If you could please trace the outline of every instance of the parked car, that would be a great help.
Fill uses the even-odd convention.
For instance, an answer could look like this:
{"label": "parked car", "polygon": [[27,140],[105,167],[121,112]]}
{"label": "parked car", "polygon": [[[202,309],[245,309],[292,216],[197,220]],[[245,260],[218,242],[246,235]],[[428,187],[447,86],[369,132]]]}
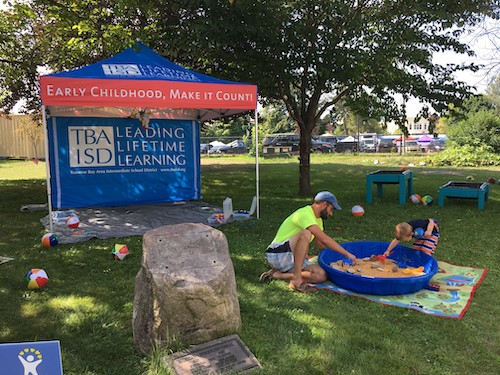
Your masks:
{"label": "parked car", "polygon": [[358,149],[358,143],[357,139],[353,136],[346,136],[348,137],[343,137],[343,139],[338,141],[335,147],[335,151],[339,153],[347,153],[356,152]]}
{"label": "parked car", "polygon": [[212,145],[208,144],[202,144],[204,143],[200,144],[200,153],[203,154],[207,154],[208,152],[212,147]]}
{"label": "parked car", "polygon": [[360,151],[363,152],[375,152],[376,148],[375,147],[375,140],[373,139],[366,139],[360,141]]}
{"label": "parked car", "polygon": [[421,149],[417,141],[415,140],[408,140],[404,143],[405,151],[408,152],[417,152],[421,151]]}
{"label": "parked car", "polygon": [[[263,148],[265,154],[270,154],[274,153],[273,151],[269,152],[266,152],[266,149],[272,149],[287,150],[284,152],[299,153],[300,135],[295,133],[278,133],[266,136],[262,143]],[[314,152],[326,153],[330,153],[334,151],[334,146],[329,142],[311,139],[311,151]]]}
{"label": "parked car", "polygon": [[379,138],[376,148],[376,152],[382,152],[386,153],[393,152],[397,152],[397,148],[393,141],[393,139],[387,138]]}
{"label": "parked car", "polygon": [[438,138],[436,138],[430,142],[427,148],[427,152],[439,152],[445,149],[446,147],[445,143],[446,143],[444,139]]}
{"label": "parked car", "polygon": [[295,133],[277,133],[266,136],[262,143],[263,147],[276,146],[295,146],[299,144],[300,140],[300,135]]}
{"label": "parked car", "polygon": [[404,146],[404,152],[420,152],[421,148],[417,140],[409,139],[408,139],[403,143],[399,141],[396,141],[395,144],[397,147],[397,152],[400,152],[402,146],[403,148]]}
{"label": "parked car", "polygon": [[273,155],[288,154],[292,153],[295,154],[299,153],[299,149],[300,135],[295,133],[274,133],[276,134],[271,134],[265,137],[262,143],[262,147],[264,155]]}
{"label": "parked car", "polygon": [[330,153],[334,152],[334,146],[332,143],[319,140],[311,139],[311,150],[312,152],[323,153]]}
{"label": "parked car", "polygon": [[337,144],[338,140],[338,136],[326,134],[325,134],[318,137],[317,140],[323,142],[327,142],[333,145],[333,150],[335,150],[335,145]]}
{"label": "parked car", "polygon": [[[274,150],[272,149],[286,150],[286,152],[299,153],[300,135],[295,133],[278,133],[266,136],[262,143],[263,149],[265,154],[272,154],[276,152],[270,151],[269,153],[269,149]],[[329,142],[313,139],[311,139],[311,151],[321,153],[329,153],[333,152],[335,148],[333,144]]]}
{"label": "parked car", "polygon": [[243,154],[248,152],[248,150],[246,146],[242,140],[235,140],[225,145],[213,146],[209,151],[208,149],[208,154]]}

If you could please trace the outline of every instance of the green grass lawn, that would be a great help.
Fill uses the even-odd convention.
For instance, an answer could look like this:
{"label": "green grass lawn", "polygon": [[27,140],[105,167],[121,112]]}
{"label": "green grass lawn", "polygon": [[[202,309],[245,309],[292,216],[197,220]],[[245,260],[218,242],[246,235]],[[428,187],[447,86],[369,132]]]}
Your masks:
{"label": "green grass lawn", "polygon": [[[263,254],[282,220],[295,209],[311,202],[311,197],[298,196],[299,171],[297,158],[260,159],[261,219],[232,223],[219,228],[227,237],[236,275],[243,328],[237,333],[262,364],[261,374],[500,374],[500,274],[498,265],[500,258],[500,237],[498,233],[500,218],[500,185],[491,186],[490,198],[485,210],[480,212],[474,200],[447,200],[444,208],[437,207],[437,189],[449,180],[464,181],[468,174],[483,182],[489,175],[500,179],[500,168],[462,169],[421,166],[425,156],[353,155],[313,155],[311,173],[312,191],[329,190],[334,192],[344,209],[325,222],[325,230],[339,242],[362,240],[391,241],[395,223],[416,218],[435,217],[440,223],[441,237],[436,254],[437,259],[455,264],[490,269],[463,319],[459,320],[432,317],[412,310],[381,305],[361,299],[324,291],[309,296],[290,292],[285,282],[258,283],[258,275],[267,269]],[[170,374],[161,365],[160,357],[180,348],[167,348],[142,358],[133,351],[131,324],[135,278],[140,266],[142,237],[90,241],[44,249],[39,244],[44,230],[39,221],[46,211],[20,212],[21,205],[46,202],[45,164],[19,161],[0,161],[0,255],[16,259],[0,266],[0,342],[14,342],[57,339],[61,341],[64,375],[123,374]],[[255,168],[253,158],[245,156],[202,158],[202,192],[204,201],[220,206],[226,196],[232,197],[234,209],[248,209],[255,189]],[[414,163],[414,191],[422,195],[429,194],[435,198],[434,206],[398,205],[397,186],[384,186],[384,196],[369,206],[365,204],[365,175],[378,169],[399,167],[409,163]],[[23,284],[24,273],[35,267],[45,268],[50,278],[46,287],[38,291],[28,291]],[[132,253],[123,262],[113,261],[110,252],[115,243],[126,243]],[[362,203],[366,212],[363,217],[352,217],[350,207]]]}

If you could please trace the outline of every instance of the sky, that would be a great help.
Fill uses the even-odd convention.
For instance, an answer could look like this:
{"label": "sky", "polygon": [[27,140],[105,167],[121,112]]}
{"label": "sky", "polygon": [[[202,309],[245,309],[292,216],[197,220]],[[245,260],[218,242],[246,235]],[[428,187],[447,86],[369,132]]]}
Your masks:
{"label": "sky", "polygon": [[[485,67],[476,72],[464,71],[466,72],[460,72],[455,75],[458,80],[466,82],[467,84],[476,88],[475,94],[485,93],[489,81],[496,75],[500,74],[500,20],[496,20],[488,19],[482,26],[488,30],[497,30],[486,34],[481,28],[476,30],[469,35],[461,37],[462,42],[469,45],[476,54],[476,56],[472,57],[451,52],[441,53],[436,53],[432,62],[442,65],[449,63],[474,63],[477,65],[483,65]],[[408,116],[415,116],[422,107],[418,100],[413,99],[406,104]]]}

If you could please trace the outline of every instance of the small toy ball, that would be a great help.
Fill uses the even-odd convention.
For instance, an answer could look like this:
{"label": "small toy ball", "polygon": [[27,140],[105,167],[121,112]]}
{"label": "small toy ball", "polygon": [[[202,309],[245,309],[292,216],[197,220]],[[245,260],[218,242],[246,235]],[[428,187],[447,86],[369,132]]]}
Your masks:
{"label": "small toy ball", "polygon": [[419,239],[423,238],[425,232],[424,231],[422,228],[416,228],[413,233],[413,237],[417,239]]}
{"label": "small toy ball", "polygon": [[474,177],[470,175],[466,177],[466,180],[469,181],[474,181]]}
{"label": "small toy ball", "polygon": [[409,199],[411,203],[416,204],[420,204],[422,203],[422,199],[419,194],[412,194]]}
{"label": "small toy ball", "polygon": [[56,246],[58,243],[58,237],[56,234],[52,233],[47,233],[43,235],[41,241],[42,246],[48,248]]}
{"label": "small toy ball", "polygon": [[352,207],[352,214],[354,217],[358,217],[363,216],[365,212],[362,206],[360,205],[356,205]]}
{"label": "small toy ball", "polygon": [[495,184],[497,182],[495,178],[490,176],[490,177],[487,178],[486,181],[487,182],[491,184]]}
{"label": "small toy ball", "polygon": [[422,204],[425,206],[429,206],[433,204],[434,200],[430,195],[426,195],[422,197]]}
{"label": "small toy ball", "polygon": [[74,215],[73,215],[66,218],[66,224],[68,228],[73,229],[77,228],[79,226],[80,222],[78,217]]}
{"label": "small toy ball", "polygon": [[116,260],[123,260],[129,253],[129,251],[126,245],[122,244],[115,244],[112,254]]}
{"label": "small toy ball", "polygon": [[44,287],[48,281],[48,276],[44,269],[32,269],[31,270],[27,272],[24,279],[29,290],[30,289],[38,289]]}

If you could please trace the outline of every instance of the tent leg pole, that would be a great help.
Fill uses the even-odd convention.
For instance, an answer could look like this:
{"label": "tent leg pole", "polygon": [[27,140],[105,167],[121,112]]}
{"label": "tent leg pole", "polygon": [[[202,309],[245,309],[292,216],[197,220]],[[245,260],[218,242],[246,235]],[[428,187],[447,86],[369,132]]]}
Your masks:
{"label": "tent leg pole", "polygon": [[44,132],[45,155],[46,175],[46,182],[47,192],[48,206],[49,224],[50,232],[53,232],[52,207],[51,200],[51,195],[50,172],[50,168],[48,136],[47,127],[48,127],[46,115],[46,109],[44,105],[42,105],[42,120]]}
{"label": "tent leg pole", "polygon": [[260,188],[259,171],[259,145],[258,124],[258,118],[257,107],[255,110],[255,142],[256,164],[256,215],[258,220],[260,217],[260,201],[259,197],[260,191],[259,186]]}

